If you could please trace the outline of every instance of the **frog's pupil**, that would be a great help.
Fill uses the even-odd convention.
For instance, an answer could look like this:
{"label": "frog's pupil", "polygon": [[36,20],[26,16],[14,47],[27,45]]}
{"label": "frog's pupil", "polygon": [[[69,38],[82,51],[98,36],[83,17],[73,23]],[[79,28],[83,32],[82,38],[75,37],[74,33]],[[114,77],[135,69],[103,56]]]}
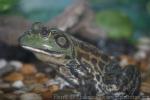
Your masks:
{"label": "frog's pupil", "polygon": [[56,37],[55,35],[56,42],[59,46],[63,48],[67,48],[69,45],[69,43],[66,37],[57,35]]}

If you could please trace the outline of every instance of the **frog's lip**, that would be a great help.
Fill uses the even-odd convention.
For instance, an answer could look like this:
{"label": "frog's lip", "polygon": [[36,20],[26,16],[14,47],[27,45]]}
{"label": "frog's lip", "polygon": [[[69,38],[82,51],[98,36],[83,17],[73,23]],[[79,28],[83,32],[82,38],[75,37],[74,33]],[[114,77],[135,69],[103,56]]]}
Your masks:
{"label": "frog's lip", "polygon": [[62,54],[58,52],[51,51],[49,50],[39,49],[32,47],[23,45],[22,47],[25,49],[35,52],[44,54],[49,56],[56,57],[61,57],[65,54]]}

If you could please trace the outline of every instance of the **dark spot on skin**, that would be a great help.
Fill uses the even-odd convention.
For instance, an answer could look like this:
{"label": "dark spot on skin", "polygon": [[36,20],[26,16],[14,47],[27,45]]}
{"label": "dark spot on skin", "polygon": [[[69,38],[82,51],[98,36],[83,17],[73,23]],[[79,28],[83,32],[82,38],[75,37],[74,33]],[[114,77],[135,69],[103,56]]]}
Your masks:
{"label": "dark spot on skin", "polygon": [[82,42],[80,44],[79,42],[79,47],[82,49],[86,52],[90,52],[94,55],[96,56],[100,56],[97,48],[89,44]]}
{"label": "dark spot on skin", "polygon": [[100,71],[99,70],[97,64],[97,59],[96,58],[92,58],[91,61],[93,65],[96,72]]}
{"label": "dark spot on skin", "polygon": [[91,60],[94,65],[98,64],[97,63],[97,59],[93,58]]}

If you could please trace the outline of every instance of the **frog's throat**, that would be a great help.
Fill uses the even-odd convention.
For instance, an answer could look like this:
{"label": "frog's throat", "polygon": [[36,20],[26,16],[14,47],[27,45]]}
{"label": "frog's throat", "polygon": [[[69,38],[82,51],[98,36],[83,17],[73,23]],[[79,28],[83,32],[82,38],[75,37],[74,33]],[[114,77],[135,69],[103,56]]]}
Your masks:
{"label": "frog's throat", "polygon": [[27,46],[22,46],[23,48],[29,50],[33,52],[40,53],[53,57],[59,57],[57,58],[62,57],[64,56],[64,54],[56,53],[52,52],[54,53],[47,52],[43,50],[38,49],[33,47]]}

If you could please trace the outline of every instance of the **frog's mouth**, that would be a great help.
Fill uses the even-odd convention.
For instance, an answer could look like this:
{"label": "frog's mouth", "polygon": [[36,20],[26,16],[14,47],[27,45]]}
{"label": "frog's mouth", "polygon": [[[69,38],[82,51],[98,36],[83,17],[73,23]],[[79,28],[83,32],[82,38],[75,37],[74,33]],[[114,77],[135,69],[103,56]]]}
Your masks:
{"label": "frog's mouth", "polygon": [[30,51],[33,52],[38,59],[44,62],[48,62],[56,64],[63,65],[66,63],[65,56],[63,53],[53,51],[42,49],[40,49],[28,46],[23,45],[22,47],[25,49]]}
{"label": "frog's mouth", "polygon": [[59,52],[53,51],[52,51],[45,49],[40,49],[28,46],[22,46],[23,48],[31,51],[44,54],[49,56],[56,57],[61,57],[65,55]]}

